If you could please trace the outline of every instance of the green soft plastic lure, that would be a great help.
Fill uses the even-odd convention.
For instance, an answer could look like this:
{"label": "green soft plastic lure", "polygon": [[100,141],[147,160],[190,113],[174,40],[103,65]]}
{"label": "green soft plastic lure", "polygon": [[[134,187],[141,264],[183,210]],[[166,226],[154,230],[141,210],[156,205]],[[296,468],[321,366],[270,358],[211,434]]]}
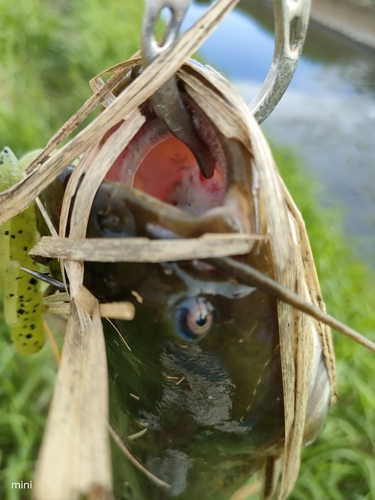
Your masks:
{"label": "green soft plastic lure", "polygon": [[[28,255],[29,250],[35,245],[37,232],[34,206],[29,206],[27,209],[0,227],[0,284],[3,298],[5,319],[10,329],[11,335],[16,348],[19,353],[25,355],[36,353],[44,346],[45,336],[43,324],[43,301],[39,281],[21,270],[22,267],[37,271],[37,265]],[[23,177],[23,166],[17,159],[9,147],[5,147],[0,153],[0,192],[8,189]]]}

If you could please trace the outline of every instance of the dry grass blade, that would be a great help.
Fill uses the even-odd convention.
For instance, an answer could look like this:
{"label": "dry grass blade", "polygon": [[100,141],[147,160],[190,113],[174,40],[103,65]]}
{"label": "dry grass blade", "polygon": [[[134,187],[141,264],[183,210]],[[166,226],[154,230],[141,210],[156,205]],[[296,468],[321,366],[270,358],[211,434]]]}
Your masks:
{"label": "dry grass blade", "polygon": [[70,301],[70,296],[68,293],[64,292],[62,292],[52,295],[48,295],[48,296],[44,298],[44,302],[47,304],[59,302],[60,303],[64,303],[62,302],[69,303]]}
{"label": "dry grass blade", "polygon": [[100,304],[100,312],[102,317],[114,319],[130,321],[134,319],[135,313],[135,309],[133,304],[129,302],[118,302],[112,303]]}
{"label": "dry grass blade", "polygon": [[45,310],[46,313],[57,315],[63,315],[68,316],[70,313],[70,308],[69,304],[65,303],[56,303],[55,305],[51,306],[47,306]]}
{"label": "dry grass blade", "polygon": [[[100,304],[100,313],[101,317],[114,319],[131,321],[134,317],[135,312],[134,305],[128,302],[117,302],[115,303],[110,303]],[[59,303],[57,302],[53,302],[52,305],[48,305],[45,312],[52,314],[65,315],[70,315],[70,307],[68,303],[64,302]]]}
{"label": "dry grass blade", "polygon": [[[145,121],[145,119],[136,108],[126,120],[110,137],[95,158],[84,178],[76,197],[70,221],[70,237],[75,239],[80,238],[84,238],[86,234],[88,221],[93,201],[98,189],[109,169],[116,159],[125,148],[129,142]],[[79,261],[85,259],[75,259]]]}
{"label": "dry grass blade", "polygon": [[[297,233],[298,244],[300,249],[300,253],[306,257],[303,261],[303,265],[305,269],[305,274],[307,289],[312,292],[313,302],[320,311],[326,312],[325,305],[321,296],[319,282],[312,254],[311,248],[306,231],[305,224],[301,215],[282,180],[281,181],[284,197],[287,205]],[[364,339],[362,335],[352,337],[348,333],[344,333],[340,328],[339,322],[331,318],[336,322],[335,324],[325,321],[321,323],[318,331],[323,348],[323,353],[330,378],[332,382],[331,393],[331,404],[334,404],[337,398],[336,389],[336,378],[335,357],[332,336],[330,335],[329,326],[349,337],[356,341],[360,338]],[[341,324],[347,332],[355,332],[346,326]]]}
{"label": "dry grass blade", "polygon": [[102,492],[102,497],[109,498],[112,486],[109,443],[106,425],[108,418],[106,401],[107,397],[107,371],[105,349],[100,315],[98,306],[93,312],[92,318],[84,312],[72,301],[61,365],[35,475],[33,492],[35,500],[70,500],[95,489]]}
{"label": "dry grass blade", "polygon": [[112,75],[105,84],[100,78],[100,85],[98,82],[100,75],[90,82],[91,87],[95,92],[81,108],[77,112],[74,116],[69,119],[57,133],[53,136],[44,149],[30,164],[26,170],[27,173],[31,172],[38,164],[43,162],[54,149],[76,129],[83,120],[101,103],[105,104],[106,100],[108,99],[108,95],[112,95],[111,92],[124,78],[129,68],[134,65],[131,59],[115,66],[111,70]]}
{"label": "dry grass blade", "polygon": [[141,464],[139,463],[131,453],[123,440],[112,425],[108,424],[109,430],[113,438],[116,443],[120,448],[124,454],[129,460],[129,461],[155,484],[164,488],[169,489],[170,485],[157,477],[149,471]]}
{"label": "dry grass blade", "polygon": [[227,235],[221,234],[192,239],[150,240],[143,238],[80,239],[76,240],[53,237],[43,237],[31,251],[29,255],[93,262],[117,262],[121,261],[140,262],[160,262],[195,259],[203,259],[211,257],[221,257],[231,255],[240,255],[248,253],[254,240],[264,239],[256,235]]}
{"label": "dry grass blade", "polygon": [[240,263],[230,258],[216,259],[206,259],[211,264],[228,272],[242,282],[257,287],[257,288],[300,311],[322,322],[370,350],[375,352],[375,343],[374,343],[362,335],[330,315],[321,309],[303,299],[300,295],[284,287],[264,274],[249,266]]}

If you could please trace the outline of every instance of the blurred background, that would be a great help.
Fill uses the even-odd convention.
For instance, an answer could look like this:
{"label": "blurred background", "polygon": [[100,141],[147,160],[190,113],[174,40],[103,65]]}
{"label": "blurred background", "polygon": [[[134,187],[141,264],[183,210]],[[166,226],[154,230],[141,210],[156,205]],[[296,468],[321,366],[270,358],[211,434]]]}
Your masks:
{"label": "blurred background", "polygon": [[[313,0],[313,11],[304,52],[291,85],[276,109],[262,126],[272,145],[280,171],[305,219],[328,311],[375,341],[375,29],[367,31],[368,19],[375,21],[374,1],[359,2],[344,0]],[[92,95],[88,81],[104,69],[130,57],[139,47],[143,3],[130,0],[112,0],[106,4],[87,0],[0,0],[0,147],[9,146],[19,156],[32,149],[43,147],[53,134]],[[314,444],[304,450],[300,477],[291,498],[303,500],[375,499],[375,355],[334,333],[338,367],[339,403],[331,410],[324,430]],[[26,359],[16,355],[1,317],[0,348],[0,497],[8,500],[29,499],[27,492],[11,490],[11,482],[30,481],[55,378],[56,366],[48,344],[40,353]],[[264,0],[242,0],[199,51],[199,58],[214,67],[234,83],[249,104],[262,84],[271,62],[273,50],[273,23],[272,4]],[[186,30],[208,7],[210,2],[194,1],[183,25]]]}

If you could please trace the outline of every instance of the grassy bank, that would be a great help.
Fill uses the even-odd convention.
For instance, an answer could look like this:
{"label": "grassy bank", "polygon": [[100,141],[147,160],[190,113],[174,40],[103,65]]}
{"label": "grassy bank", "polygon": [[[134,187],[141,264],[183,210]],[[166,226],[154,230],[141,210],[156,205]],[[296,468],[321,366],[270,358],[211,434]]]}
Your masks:
{"label": "grassy bank", "polygon": [[[334,500],[361,499],[375,499],[375,426],[375,391],[372,381],[375,376],[375,355],[342,336],[334,332],[334,339],[337,365],[339,401],[330,411],[325,428],[314,444],[304,450],[300,477],[291,498],[301,500],[313,500],[330,499]],[[375,323],[374,272],[365,266],[354,257],[349,242],[345,240],[341,227],[341,214],[336,211],[319,210],[319,200],[324,197],[324,191],[303,173],[299,165],[299,160],[292,152],[282,149],[275,149],[275,157],[284,178],[305,220],[321,284],[323,295],[328,311],[342,321],[375,340]]]}
{"label": "grassy bank", "polygon": [[0,19],[0,136],[2,144],[8,144],[17,155],[32,149],[44,146],[54,132],[93,94],[88,84],[89,80],[106,68],[126,59],[138,50],[143,6],[142,2],[113,1],[108,4],[86,0],[70,0],[66,2],[47,0],[21,0],[17,2],[3,0]]}
{"label": "grassy bank", "polygon": [[[103,69],[129,57],[138,47],[142,10],[142,3],[114,0],[108,5],[81,0],[68,1],[22,0],[18,2],[3,0],[0,22],[0,147],[8,145],[19,155],[31,149],[44,146],[53,133],[74,113],[91,94],[87,81]],[[340,400],[330,413],[325,429],[314,445],[305,450],[300,479],[291,498],[301,500],[375,499],[375,428],[375,396],[372,381],[375,377],[375,356],[335,334]],[[340,230],[340,214],[319,210],[319,198],[322,194],[310,179],[306,179],[294,153],[275,147],[275,154],[283,175],[305,217],[328,310],[342,320],[362,332],[374,336],[375,328],[374,275],[354,258]],[[48,347],[29,359],[17,356],[9,342],[6,328],[2,325],[0,334],[0,497],[9,500],[25,500],[30,497],[10,488],[12,482],[29,481],[40,441],[56,371],[55,363]]]}

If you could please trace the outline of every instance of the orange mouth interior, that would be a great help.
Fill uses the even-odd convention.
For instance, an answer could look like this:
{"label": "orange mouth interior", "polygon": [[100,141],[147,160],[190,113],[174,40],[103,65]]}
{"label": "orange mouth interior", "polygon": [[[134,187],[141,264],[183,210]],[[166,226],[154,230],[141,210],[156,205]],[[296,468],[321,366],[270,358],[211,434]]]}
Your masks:
{"label": "orange mouth interior", "polygon": [[194,214],[201,214],[212,208],[222,205],[224,200],[226,179],[221,169],[216,166],[213,178],[207,179],[201,174],[194,156],[187,146],[170,134],[162,141],[156,141],[155,145],[146,143],[147,151],[139,165],[129,164],[130,148],[135,146],[132,142],[141,142],[143,132],[142,128],[136,135],[129,145],[116,160],[107,175],[107,179],[123,183],[122,174],[124,168],[131,168],[134,172],[133,181],[131,187],[146,193],[162,201]]}

